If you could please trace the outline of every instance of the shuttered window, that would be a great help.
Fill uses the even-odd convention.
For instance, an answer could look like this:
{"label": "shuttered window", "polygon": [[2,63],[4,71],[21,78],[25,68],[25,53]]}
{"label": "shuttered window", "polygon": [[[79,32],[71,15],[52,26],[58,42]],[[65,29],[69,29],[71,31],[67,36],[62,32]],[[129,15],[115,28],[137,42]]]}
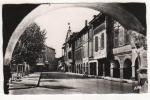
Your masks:
{"label": "shuttered window", "polygon": [[102,33],[101,36],[101,40],[100,45],[101,43],[101,49],[104,49],[104,33]]}
{"label": "shuttered window", "polygon": [[128,32],[127,31],[126,29],[125,32],[125,42],[126,46],[128,44],[130,44],[130,37]]}
{"label": "shuttered window", "polygon": [[99,51],[98,50],[98,36],[96,36],[95,39],[95,52]]}
{"label": "shuttered window", "polygon": [[114,21],[114,32],[113,30],[114,36],[114,47],[119,47],[119,44],[121,44],[121,42],[119,38],[121,38],[123,36],[119,33],[123,31],[120,30],[121,25],[116,21]]}
{"label": "shuttered window", "polygon": [[130,42],[130,38],[128,34],[127,35],[126,30],[119,22],[115,21],[114,22],[114,27],[113,31],[114,35],[114,47],[117,47],[122,46],[126,44],[129,44]]}
{"label": "shuttered window", "polygon": [[114,47],[118,47],[119,45],[119,40],[118,42],[119,35],[119,31],[116,29],[114,29]]}

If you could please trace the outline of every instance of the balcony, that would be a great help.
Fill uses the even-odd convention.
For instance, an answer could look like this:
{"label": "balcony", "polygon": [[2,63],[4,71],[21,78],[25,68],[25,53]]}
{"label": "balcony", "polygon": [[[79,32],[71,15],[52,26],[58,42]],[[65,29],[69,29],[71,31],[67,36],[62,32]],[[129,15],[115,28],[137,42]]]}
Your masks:
{"label": "balcony", "polygon": [[117,54],[125,52],[128,52],[132,50],[132,49],[131,45],[127,45],[119,47],[113,49],[113,54]]}

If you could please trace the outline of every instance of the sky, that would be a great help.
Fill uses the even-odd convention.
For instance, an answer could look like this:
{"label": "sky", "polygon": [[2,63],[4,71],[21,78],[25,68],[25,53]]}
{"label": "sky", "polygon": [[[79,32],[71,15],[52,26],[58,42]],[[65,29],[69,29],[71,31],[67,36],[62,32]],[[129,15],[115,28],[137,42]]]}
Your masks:
{"label": "sky", "polygon": [[51,11],[37,18],[34,22],[38,24],[41,28],[42,30],[45,29],[47,33],[46,36],[47,38],[45,44],[50,47],[54,48],[56,52],[56,57],[61,57],[62,55],[62,46],[65,41],[65,40],[67,33],[68,27],[68,23],[70,23],[72,33],[73,32],[77,32],[81,30],[85,25],[85,20],[88,20],[88,23],[92,18],[93,20],[93,15],[97,15],[99,13],[98,11],[87,8],[75,7],[72,7],[68,8],[63,8]]}

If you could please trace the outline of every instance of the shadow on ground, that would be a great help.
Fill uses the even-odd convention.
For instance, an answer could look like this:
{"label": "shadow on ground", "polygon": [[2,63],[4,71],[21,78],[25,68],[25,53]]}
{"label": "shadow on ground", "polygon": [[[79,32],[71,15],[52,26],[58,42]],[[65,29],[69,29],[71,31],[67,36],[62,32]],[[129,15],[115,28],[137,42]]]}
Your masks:
{"label": "shadow on ground", "polygon": [[57,86],[48,86],[44,85],[46,86],[39,86],[43,88],[56,89],[64,89],[62,90],[67,89],[76,89],[73,87],[65,86],[61,85]]}
{"label": "shadow on ground", "polygon": [[[11,90],[17,90],[24,89],[37,88],[41,88],[54,89],[58,89],[62,90],[69,89],[76,89],[73,87],[65,86],[61,85],[53,86],[48,85],[36,86],[36,84],[30,84],[16,83],[20,85],[20,87],[13,87],[8,89]],[[50,80],[53,81],[55,80]]]}
{"label": "shadow on ground", "polygon": [[60,82],[57,80],[42,80],[39,82]]}
{"label": "shadow on ground", "polygon": [[82,75],[72,74],[61,72],[57,73],[59,72],[53,72],[49,73],[47,72],[43,72],[41,76],[42,79],[85,79],[89,78]]}

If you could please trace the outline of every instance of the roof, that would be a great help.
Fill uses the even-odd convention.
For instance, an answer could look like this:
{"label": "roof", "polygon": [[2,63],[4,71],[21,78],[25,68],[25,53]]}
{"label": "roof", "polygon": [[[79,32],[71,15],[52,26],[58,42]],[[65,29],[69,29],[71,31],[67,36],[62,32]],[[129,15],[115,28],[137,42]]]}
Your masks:
{"label": "roof", "polygon": [[55,51],[55,49],[46,45],[44,46]]}

